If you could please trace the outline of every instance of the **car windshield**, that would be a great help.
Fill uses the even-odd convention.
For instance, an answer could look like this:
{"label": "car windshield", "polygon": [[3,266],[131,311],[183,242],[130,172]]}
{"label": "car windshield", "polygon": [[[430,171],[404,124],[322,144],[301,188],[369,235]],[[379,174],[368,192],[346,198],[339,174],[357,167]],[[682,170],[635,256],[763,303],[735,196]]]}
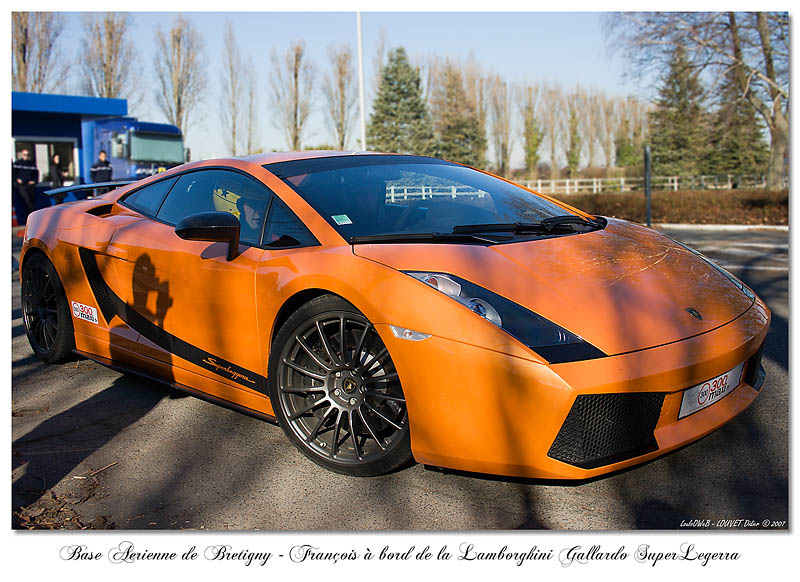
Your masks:
{"label": "car windshield", "polygon": [[543,220],[568,214],[567,210],[520,187],[467,167],[437,159],[402,155],[349,155],[271,163],[264,166],[296,191],[348,241],[354,238],[387,235],[396,236],[459,232],[458,227],[471,233],[486,232],[518,233],[507,225],[539,223]]}

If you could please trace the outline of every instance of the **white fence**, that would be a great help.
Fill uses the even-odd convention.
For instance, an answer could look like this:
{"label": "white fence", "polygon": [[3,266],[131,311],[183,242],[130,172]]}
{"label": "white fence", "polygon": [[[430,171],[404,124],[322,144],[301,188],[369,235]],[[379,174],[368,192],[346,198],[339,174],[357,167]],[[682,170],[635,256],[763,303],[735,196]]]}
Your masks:
{"label": "white fence", "polygon": [[392,185],[387,187],[386,196],[387,200],[393,203],[405,200],[410,200],[440,198],[454,198],[467,196],[479,198],[486,196],[486,192],[467,186],[447,186],[443,187],[431,186],[396,186]]}
{"label": "white fence", "polygon": [[[604,178],[546,180],[544,179],[519,182],[527,187],[545,194],[567,194],[644,191],[644,179],[639,176],[629,178]],[[656,176],[651,178],[651,186],[653,191],[703,190],[759,189],[766,186],[765,176],[729,176]],[[394,203],[401,203],[408,200],[420,200],[440,198],[484,198],[487,193],[468,186],[408,186],[388,185],[386,192],[387,201]],[[784,180],[784,188],[788,188],[788,179]]]}
{"label": "white fence", "polygon": [[[585,178],[552,180],[541,179],[521,182],[525,186],[545,194],[561,194],[644,191],[644,177],[620,178]],[[651,187],[653,191],[673,190],[727,190],[736,188],[745,189],[757,189],[766,187],[766,180],[764,176],[740,176],[728,175],[722,176],[655,176],[651,178]],[[788,180],[784,180],[784,187],[788,187]]]}

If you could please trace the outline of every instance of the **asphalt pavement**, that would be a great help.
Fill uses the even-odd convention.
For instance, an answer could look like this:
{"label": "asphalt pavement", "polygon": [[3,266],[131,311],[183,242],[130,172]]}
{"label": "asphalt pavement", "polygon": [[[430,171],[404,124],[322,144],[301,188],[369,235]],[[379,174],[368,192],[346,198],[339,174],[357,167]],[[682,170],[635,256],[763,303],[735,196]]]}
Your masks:
{"label": "asphalt pavement", "polygon": [[[583,530],[679,529],[683,520],[709,520],[711,526],[738,527],[733,520],[746,519],[784,529],[788,527],[788,390],[788,232],[777,230],[726,231],[665,228],[666,233],[702,251],[740,277],[764,299],[772,310],[773,321],[765,346],[766,384],[756,402],[735,420],[700,441],[644,465],[594,481],[572,484],[499,478],[434,470],[418,465],[387,476],[366,479],[341,476],[318,468],[294,449],[277,426],[178,393],[162,384],[113,371],[83,358],[52,367],[35,359],[25,336],[20,309],[18,274],[12,271],[12,521],[14,527],[245,530],[439,530],[533,529]],[[18,254],[20,239],[12,237],[12,254]]]}

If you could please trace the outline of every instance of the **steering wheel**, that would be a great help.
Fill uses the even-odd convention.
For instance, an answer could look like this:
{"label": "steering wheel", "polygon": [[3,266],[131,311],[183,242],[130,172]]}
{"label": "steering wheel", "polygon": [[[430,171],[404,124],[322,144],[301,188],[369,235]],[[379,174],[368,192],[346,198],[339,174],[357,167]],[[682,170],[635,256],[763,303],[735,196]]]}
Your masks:
{"label": "steering wheel", "polygon": [[400,231],[411,225],[407,224],[410,220],[413,213],[424,205],[429,205],[435,203],[432,199],[422,199],[411,203],[404,209],[398,218],[396,223],[395,230]]}

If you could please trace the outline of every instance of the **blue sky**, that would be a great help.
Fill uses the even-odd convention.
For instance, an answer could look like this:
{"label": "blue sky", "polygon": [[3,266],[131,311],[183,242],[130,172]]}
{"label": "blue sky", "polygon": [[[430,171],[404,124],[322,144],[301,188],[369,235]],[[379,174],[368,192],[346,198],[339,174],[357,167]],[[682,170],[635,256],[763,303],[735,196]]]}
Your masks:
{"label": "blue sky", "polygon": [[[653,86],[634,85],[623,80],[622,60],[608,53],[598,13],[579,12],[559,13],[512,12],[362,12],[365,80],[368,101],[375,71],[373,62],[379,36],[383,30],[388,47],[404,46],[412,59],[418,62],[432,55],[460,60],[472,57],[485,71],[494,71],[511,83],[557,82],[567,89],[577,84],[620,96],[632,94],[644,98],[652,95]],[[226,156],[219,114],[224,25],[227,18],[232,22],[242,54],[251,56],[258,71],[260,102],[259,134],[265,150],[287,148],[283,135],[272,123],[268,93],[271,71],[270,54],[274,49],[281,53],[295,40],[305,40],[308,56],[316,65],[318,87],[327,64],[327,50],[330,45],[349,44],[356,52],[356,17],[354,12],[270,12],[192,13],[183,13],[196,26],[204,40],[207,63],[208,89],[205,101],[187,132],[187,144],[194,159]],[[167,30],[175,13],[133,13],[133,38],[141,67],[143,86],[154,89],[152,70],[155,51],[154,30],[159,26]],[[82,13],[68,13],[62,48],[67,59],[74,59],[81,48]],[[322,98],[310,119],[303,144],[310,145],[332,142],[321,112]],[[153,99],[148,97],[134,113],[142,120],[164,121]],[[511,163],[521,163],[520,141],[517,137]],[[360,133],[357,125],[352,128],[354,137]],[[349,146],[356,149],[355,139]]]}

